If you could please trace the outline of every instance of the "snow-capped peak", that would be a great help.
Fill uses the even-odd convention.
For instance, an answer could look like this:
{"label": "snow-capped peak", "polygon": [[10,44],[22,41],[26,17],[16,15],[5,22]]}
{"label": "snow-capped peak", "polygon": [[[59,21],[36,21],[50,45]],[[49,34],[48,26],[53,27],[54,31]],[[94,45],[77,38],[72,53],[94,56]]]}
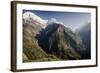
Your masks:
{"label": "snow-capped peak", "polygon": [[44,28],[46,27],[47,22],[48,21],[44,20],[32,12],[28,11],[24,13],[23,16],[24,23],[29,24],[27,23],[33,22],[34,22],[34,21],[38,23]]}

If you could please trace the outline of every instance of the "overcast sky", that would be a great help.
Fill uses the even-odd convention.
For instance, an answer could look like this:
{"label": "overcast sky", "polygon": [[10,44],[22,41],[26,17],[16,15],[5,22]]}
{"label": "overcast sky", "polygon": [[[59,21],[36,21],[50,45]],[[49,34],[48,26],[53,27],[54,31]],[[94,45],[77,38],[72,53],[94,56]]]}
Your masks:
{"label": "overcast sky", "polygon": [[82,13],[78,12],[62,12],[48,11],[41,11],[27,10],[23,10],[23,12],[29,11],[32,12],[38,16],[45,20],[50,20],[52,18],[56,19],[58,21],[63,23],[68,27],[69,27],[74,31],[79,28],[85,25],[89,22],[91,22],[91,14],[89,13],[84,13],[80,12]]}

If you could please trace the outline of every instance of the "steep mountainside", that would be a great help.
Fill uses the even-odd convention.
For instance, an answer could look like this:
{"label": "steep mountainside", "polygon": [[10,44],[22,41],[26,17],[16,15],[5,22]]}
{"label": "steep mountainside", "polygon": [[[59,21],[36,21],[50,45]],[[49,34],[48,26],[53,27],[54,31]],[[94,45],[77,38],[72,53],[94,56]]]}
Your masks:
{"label": "steep mountainside", "polygon": [[[44,61],[49,59],[50,60],[52,59],[47,57],[49,56],[45,53],[45,52],[38,44],[38,40],[35,38],[37,34],[41,33],[40,32],[44,27],[44,25],[46,25],[45,21],[40,18],[32,13],[31,12],[27,12],[23,14],[23,51],[24,53],[23,57],[24,61],[23,59],[24,62],[31,61],[42,61],[43,60]],[[55,56],[54,61],[56,58]]]}
{"label": "steep mountainside", "polygon": [[42,31],[40,35],[36,35],[39,37],[37,37],[39,41],[39,45],[45,50],[47,54],[53,54],[62,59],[69,59],[67,60],[72,59],[82,59],[83,56],[85,52],[85,48],[83,44],[82,45],[82,40],[77,36],[68,28],[64,26],[61,24],[55,23],[51,23],[53,24],[49,24],[45,29],[45,30]]}
{"label": "steep mountainside", "polygon": [[66,27],[61,23],[54,20],[52,22],[51,20],[49,21],[48,22],[42,19],[38,16],[31,12],[27,12],[23,13],[23,62],[43,61],[47,61],[62,60],[69,60],[84,59],[84,56],[86,49],[81,39],[68,28]]}

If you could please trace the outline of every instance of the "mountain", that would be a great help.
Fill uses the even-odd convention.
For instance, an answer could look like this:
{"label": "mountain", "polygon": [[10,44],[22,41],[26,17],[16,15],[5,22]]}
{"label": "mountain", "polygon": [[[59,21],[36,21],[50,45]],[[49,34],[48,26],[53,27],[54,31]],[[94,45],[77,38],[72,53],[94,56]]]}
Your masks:
{"label": "mountain", "polygon": [[35,14],[31,12],[25,12],[23,15],[23,21],[24,25],[28,25],[26,24],[31,25],[33,22],[35,27],[35,25],[38,25],[43,28],[47,27],[46,26],[47,21],[42,19],[38,16]]}
{"label": "mountain", "polygon": [[85,48],[83,44],[81,39],[68,28],[59,23],[54,22],[54,23],[48,25],[45,29],[45,30],[42,31],[40,35],[37,35],[37,37],[39,41],[39,45],[45,50],[47,54],[53,54],[62,59],[69,59],[67,60],[72,59],[82,59],[83,55],[85,52]]}
{"label": "mountain", "polygon": [[66,27],[63,23],[59,22],[53,18],[54,19],[48,20],[49,21],[44,20],[38,16],[31,12],[27,12],[23,13],[23,62],[43,61],[47,61],[62,60],[70,60],[85,59],[84,56],[86,49],[82,41],[79,36],[78,36],[74,33],[70,30],[72,29]]}
{"label": "mountain", "polygon": [[90,59],[91,57],[91,52],[90,54],[91,48],[91,30],[90,26],[91,28],[90,24],[92,23],[88,23],[82,27],[79,29],[78,29],[76,33],[78,34],[76,35],[78,35],[82,38],[83,42],[86,47],[86,53],[85,58]]}
{"label": "mountain", "polygon": [[37,34],[39,34],[41,30],[45,28],[46,24],[46,21],[41,19],[41,18],[34,14],[30,12],[25,12],[23,15],[23,54],[24,52],[23,57],[23,61],[25,62],[30,61],[28,62],[33,61],[42,61],[49,60],[54,59],[52,60],[58,59],[54,56],[51,56],[51,58],[47,58],[49,57],[45,52],[38,44],[38,40],[35,38]]}

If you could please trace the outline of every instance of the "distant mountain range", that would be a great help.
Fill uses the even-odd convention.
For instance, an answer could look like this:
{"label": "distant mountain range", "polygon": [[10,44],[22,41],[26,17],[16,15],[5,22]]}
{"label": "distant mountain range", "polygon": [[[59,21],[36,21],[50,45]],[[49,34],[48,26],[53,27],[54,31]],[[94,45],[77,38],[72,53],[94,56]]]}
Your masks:
{"label": "distant mountain range", "polygon": [[64,60],[74,60],[87,59],[86,56],[87,52],[86,48],[85,43],[83,43],[82,39],[74,33],[71,30],[71,29],[65,26],[64,25],[63,23],[59,22],[54,19],[48,20],[49,21],[45,20],[44,20],[38,16],[31,12],[25,12],[23,15],[23,62],[46,61]]}

